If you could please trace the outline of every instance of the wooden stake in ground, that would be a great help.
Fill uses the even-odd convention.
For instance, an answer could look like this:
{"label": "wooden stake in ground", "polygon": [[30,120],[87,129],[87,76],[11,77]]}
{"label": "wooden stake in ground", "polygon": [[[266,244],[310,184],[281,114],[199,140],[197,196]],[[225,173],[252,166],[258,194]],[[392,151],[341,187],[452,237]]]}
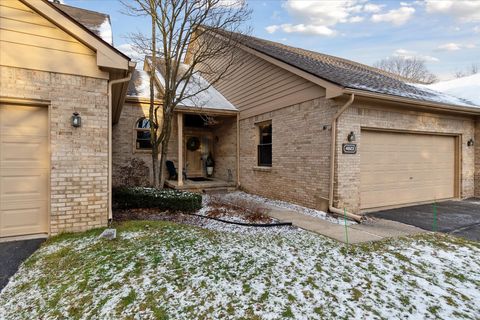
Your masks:
{"label": "wooden stake in ground", "polygon": [[348,236],[348,228],[347,223],[346,208],[344,208],[344,216],[345,232],[345,236],[346,242],[347,254],[348,252],[348,247],[349,243]]}

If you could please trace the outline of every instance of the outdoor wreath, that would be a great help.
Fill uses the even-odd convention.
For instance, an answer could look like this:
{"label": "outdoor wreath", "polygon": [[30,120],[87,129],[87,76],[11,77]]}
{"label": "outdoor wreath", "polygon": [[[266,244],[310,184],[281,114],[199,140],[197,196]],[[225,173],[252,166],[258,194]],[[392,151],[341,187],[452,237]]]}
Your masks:
{"label": "outdoor wreath", "polygon": [[199,138],[195,137],[192,137],[187,140],[187,149],[191,151],[195,151],[199,149],[200,145],[200,141]]}

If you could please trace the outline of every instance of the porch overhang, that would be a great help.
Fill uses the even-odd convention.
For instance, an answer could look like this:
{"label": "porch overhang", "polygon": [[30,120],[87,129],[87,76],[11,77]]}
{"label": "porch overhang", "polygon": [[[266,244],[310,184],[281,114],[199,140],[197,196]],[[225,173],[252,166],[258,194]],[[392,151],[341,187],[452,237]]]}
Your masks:
{"label": "porch overhang", "polygon": [[209,108],[193,107],[181,106],[177,106],[174,110],[178,113],[193,114],[206,114],[210,115],[227,116],[237,116],[238,113],[239,115],[239,110],[231,110],[221,109]]}

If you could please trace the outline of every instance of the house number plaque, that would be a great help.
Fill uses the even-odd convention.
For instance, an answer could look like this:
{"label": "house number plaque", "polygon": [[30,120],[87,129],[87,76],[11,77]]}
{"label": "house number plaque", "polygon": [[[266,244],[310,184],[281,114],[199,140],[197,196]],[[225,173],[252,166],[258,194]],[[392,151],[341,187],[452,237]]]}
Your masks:
{"label": "house number plaque", "polygon": [[342,153],[345,154],[356,154],[357,152],[357,144],[347,143],[346,143],[342,145]]}

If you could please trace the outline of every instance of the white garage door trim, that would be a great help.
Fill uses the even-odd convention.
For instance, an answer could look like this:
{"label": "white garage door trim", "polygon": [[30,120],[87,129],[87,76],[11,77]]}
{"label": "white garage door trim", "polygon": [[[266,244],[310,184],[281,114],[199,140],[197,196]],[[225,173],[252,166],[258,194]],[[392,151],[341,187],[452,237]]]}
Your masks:
{"label": "white garage door trim", "polygon": [[[46,114],[46,126],[42,129],[45,130],[46,142],[44,153],[46,159],[45,172],[45,196],[41,198],[46,201],[45,206],[45,211],[43,215],[42,223],[43,227],[38,229],[36,232],[22,232],[19,234],[0,234],[0,242],[22,239],[42,238],[50,235],[50,227],[51,219],[50,215],[51,209],[51,193],[50,195],[51,187],[50,179],[51,173],[50,161],[51,157],[50,126],[50,102],[45,100],[23,99],[0,97],[0,106],[8,108],[41,108]],[[33,142],[36,139],[32,139]],[[29,169],[25,169],[26,172]]]}
{"label": "white garage door trim", "polygon": [[[366,212],[381,208],[389,208],[400,207],[439,200],[458,198],[460,186],[460,135],[439,133],[379,129],[375,128],[362,128],[362,137],[359,150],[360,154],[360,204],[362,212]],[[401,197],[397,197],[393,188],[388,188],[389,184],[396,183],[395,173],[388,177],[380,173],[386,171],[392,162],[385,159],[391,156],[387,154],[392,153],[394,158],[398,159],[403,144],[411,152],[404,165],[412,171],[412,189],[408,185],[409,181],[403,181],[404,185],[399,185],[398,192],[404,190],[413,190],[409,193],[403,193]],[[428,190],[423,183],[414,183],[416,177],[421,179],[422,175],[426,176],[428,171],[423,172],[411,167],[421,162],[409,159],[416,156],[427,157],[426,159],[433,159],[429,170],[433,173],[443,170],[445,165],[453,170],[441,175],[431,175],[427,177],[436,177],[437,181],[436,185],[444,186],[440,191]],[[445,156],[441,163],[435,158],[429,158],[427,154],[437,151],[436,147],[451,151],[445,151]],[[421,144],[428,142],[432,144],[426,146],[425,155],[421,154],[419,149],[415,154],[415,148],[410,149],[410,145]],[[366,141],[373,143],[375,139],[380,139],[379,143],[384,145],[383,149],[372,145],[368,145]],[[398,141],[398,145],[392,144],[385,144],[382,139]],[[377,185],[374,179],[380,178],[387,177]],[[418,187],[418,194],[412,191]],[[383,183],[382,189],[378,187]],[[373,161],[379,161],[375,165]],[[395,150],[398,146],[400,151]]]}

